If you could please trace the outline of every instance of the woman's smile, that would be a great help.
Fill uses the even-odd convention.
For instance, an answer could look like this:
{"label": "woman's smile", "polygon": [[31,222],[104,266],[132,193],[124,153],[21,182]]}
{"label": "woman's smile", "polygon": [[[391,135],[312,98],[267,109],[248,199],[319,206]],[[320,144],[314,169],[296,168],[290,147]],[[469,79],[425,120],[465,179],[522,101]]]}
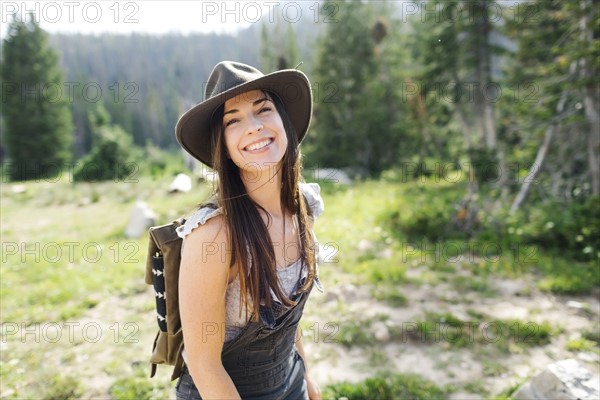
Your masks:
{"label": "woman's smile", "polygon": [[273,143],[274,139],[272,138],[265,138],[267,139],[257,141],[245,147],[244,150],[253,153],[260,153],[260,152],[265,150]]}

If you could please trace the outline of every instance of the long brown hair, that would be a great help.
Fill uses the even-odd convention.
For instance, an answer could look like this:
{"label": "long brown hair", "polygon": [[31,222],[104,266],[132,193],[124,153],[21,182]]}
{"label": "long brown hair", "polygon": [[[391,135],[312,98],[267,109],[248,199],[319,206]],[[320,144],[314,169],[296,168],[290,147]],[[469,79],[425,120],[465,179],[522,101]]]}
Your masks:
{"label": "long brown hair", "polygon": [[[250,300],[252,304],[252,319],[256,321],[261,301],[269,308],[272,303],[271,290],[285,306],[296,304],[288,298],[281,289],[277,275],[277,267],[273,244],[270,239],[267,227],[256,208],[264,209],[249,197],[240,175],[240,170],[227,155],[222,122],[224,111],[224,104],[214,112],[211,126],[214,144],[213,164],[218,173],[218,188],[216,192],[217,204],[222,207],[227,224],[231,257],[230,268],[237,263],[241,290],[240,303],[240,314],[242,306],[242,298],[247,311]],[[297,216],[300,246],[300,260],[308,268],[308,276],[300,291],[307,291],[313,283],[316,275],[315,242],[309,222],[311,216],[306,200],[299,190],[299,183],[302,179],[301,174],[301,154],[295,129],[280,99],[273,93],[265,91],[274,105],[282,120],[288,142],[287,148],[279,166],[282,180],[281,201],[283,210]]]}

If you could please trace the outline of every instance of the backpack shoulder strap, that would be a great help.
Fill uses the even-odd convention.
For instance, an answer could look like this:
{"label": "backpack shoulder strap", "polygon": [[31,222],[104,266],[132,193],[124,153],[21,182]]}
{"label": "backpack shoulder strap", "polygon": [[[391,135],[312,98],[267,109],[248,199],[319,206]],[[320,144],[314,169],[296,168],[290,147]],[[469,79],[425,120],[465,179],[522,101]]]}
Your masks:
{"label": "backpack shoulder strap", "polygon": [[167,249],[166,244],[180,239],[176,231],[177,228],[185,223],[185,218],[180,218],[170,223],[149,228],[149,234],[150,238],[146,261],[145,283],[149,285],[153,285],[152,261],[152,257],[158,253],[163,254]]}

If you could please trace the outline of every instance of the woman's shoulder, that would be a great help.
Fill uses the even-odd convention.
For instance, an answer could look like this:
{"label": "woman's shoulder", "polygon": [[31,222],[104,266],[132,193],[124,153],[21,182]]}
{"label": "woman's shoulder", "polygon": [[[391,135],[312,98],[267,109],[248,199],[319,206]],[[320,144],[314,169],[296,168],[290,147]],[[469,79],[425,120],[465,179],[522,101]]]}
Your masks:
{"label": "woman's shoulder", "polygon": [[320,194],[320,187],[318,183],[308,183],[300,182],[299,185],[299,190],[304,196],[307,201],[309,207],[311,211],[311,214],[314,219],[318,218],[324,211],[324,202]]}
{"label": "woman's shoulder", "polygon": [[177,234],[180,238],[184,239],[199,227],[203,227],[202,232],[208,235],[212,235],[217,236],[218,232],[222,231],[225,225],[225,220],[222,215],[223,213],[221,208],[219,208],[208,206],[200,208],[187,218],[184,224],[176,229]]}

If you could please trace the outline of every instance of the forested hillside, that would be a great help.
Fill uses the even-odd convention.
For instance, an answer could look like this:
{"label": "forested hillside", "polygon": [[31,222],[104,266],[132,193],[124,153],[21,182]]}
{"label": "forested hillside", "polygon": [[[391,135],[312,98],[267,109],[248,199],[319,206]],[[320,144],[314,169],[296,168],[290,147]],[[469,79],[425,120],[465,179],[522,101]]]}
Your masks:
{"label": "forested hillside", "polygon": [[[218,61],[226,59],[236,60],[258,66],[260,49],[260,26],[252,26],[234,36],[222,34],[164,35],[158,36],[134,34],[129,36],[119,35],[51,35],[51,41],[61,55],[61,64],[66,74],[65,81],[71,83],[76,100],[72,104],[76,126],[76,153],[82,155],[89,150],[91,143],[90,130],[87,116],[90,111],[102,104],[116,123],[132,134],[136,144],[143,145],[149,140],[162,147],[176,146],[172,130],[179,115],[188,108],[202,99],[204,92],[204,85],[212,68]],[[305,54],[310,55],[305,46]],[[98,95],[98,88],[103,92]]]}

